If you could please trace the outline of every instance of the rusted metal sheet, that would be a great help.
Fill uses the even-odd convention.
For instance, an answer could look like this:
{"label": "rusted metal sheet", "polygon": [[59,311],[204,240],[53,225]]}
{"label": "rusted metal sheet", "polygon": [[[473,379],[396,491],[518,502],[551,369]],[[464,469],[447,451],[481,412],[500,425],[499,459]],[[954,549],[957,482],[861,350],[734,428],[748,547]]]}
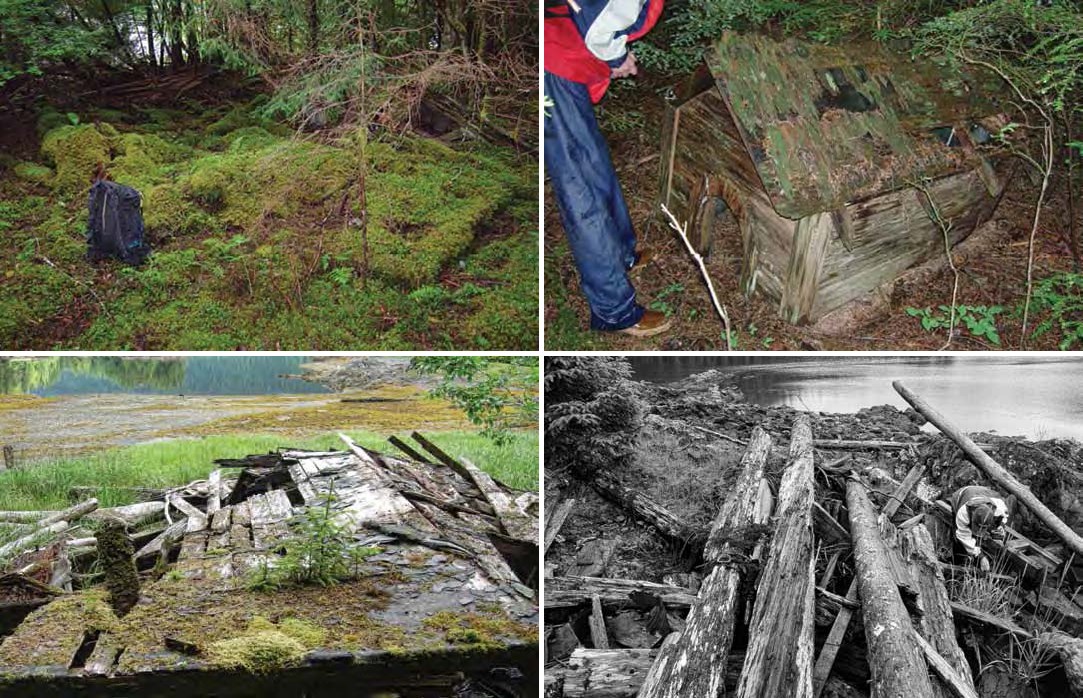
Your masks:
{"label": "rusted metal sheet", "polygon": [[955,137],[952,130],[968,132],[976,125],[993,132],[1003,123],[991,96],[1001,91],[991,77],[891,52],[874,42],[832,47],[793,40],[777,41],[766,36],[725,32],[706,60],[776,211],[785,218],[798,219],[923,181],[981,167],[983,161],[967,136]]}

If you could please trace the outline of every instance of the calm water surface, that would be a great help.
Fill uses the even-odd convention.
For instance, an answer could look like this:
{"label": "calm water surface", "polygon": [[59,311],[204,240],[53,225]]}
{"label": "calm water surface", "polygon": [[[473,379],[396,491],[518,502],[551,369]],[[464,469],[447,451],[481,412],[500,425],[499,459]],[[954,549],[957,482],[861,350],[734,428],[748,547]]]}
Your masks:
{"label": "calm water surface", "polygon": [[908,406],[890,385],[899,379],[962,429],[1041,438],[1070,437],[1083,441],[1083,359],[1056,357],[950,357],[816,357],[805,359],[758,357],[634,357],[630,359],[638,379],[659,383],[669,383],[712,368],[730,373],[750,401],[762,405],[788,405],[800,409],[828,412],[852,412],[864,407],[889,403],[903,409]]}
{"label": "calm water surface", "polygon": [[224,356],[220,357],[196,357],[135,359],[116,357],[53,357],[0,361],[0,394],[35,394],[41,396],[79,395],[109,393],[210,395],[252,395],[325,393],[329,391],[321,385],[283,376],[302,373],[301,367],[310,358],[297,356],[263,357]]}

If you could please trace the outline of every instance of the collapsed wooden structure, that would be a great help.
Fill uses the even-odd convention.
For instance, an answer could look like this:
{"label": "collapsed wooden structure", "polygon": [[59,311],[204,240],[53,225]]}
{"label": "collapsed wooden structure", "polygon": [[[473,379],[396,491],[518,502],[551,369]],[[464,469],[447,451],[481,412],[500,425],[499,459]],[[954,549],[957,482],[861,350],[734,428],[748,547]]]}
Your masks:
{"label": "collapsed wooden structure", "polygon": [[778,304],[780,316],[793,323],[812,321],[894,279],[905,270],[944,253],[945,244],[956,245],[992,214],[1008,178],[1003,159],[990,154],[987,143],[1008,122],[991,98],[1004,90],[991,76],[889,52],[875,42],[833,46],[728,32],[721,36],[699,70],[680,87],[663,123],[659,200],[684,223],[703,254],[710,250],[716,220],[728,209],[738,222],[743,240],[742,287],[748,295],[759,291]]}
{"label": "collapsed wooden structure", "polygon": [[[416,448],[392,438],[404,456],[379,453],[343,437],[342,451],[314,452],[287,449],[237,460],[221,460],[206,480],[148,495],[151,501],[104,510],[93,498],[63,512],[0,512],[0,521],[27,530],[0,549],[0,560],[10,560],[12,572],[0,577],[0,694],[108,696],[120,690],[147,695],[323,695],[364,684],[373,694],[393,690],[397,695],[445,696],[465,681],[495,682],[517,692],[536,684],[538,499],[534,493],[513,491],[466,460],[454,458],[416,432]],[[352,533],[350,576],[331,588],[257,584],[283,560],[289,546],[306,535],[304,522],[321,510]],[[269,668],[223,663],[214,644],[237,637],[243,643],[291,624],[305,626],[316,639]],[[139,576],[126,613],[116,607],[126,567]]]}
{"label": "collapsed wooden structure", "polygon": [[[1033,662],[1034,678],[1048,677],[1063,694],[1083,697],[1083,608],[1066,589],[1082,587],[1072,572],[1074,555],[1066,560],[1010,528],[1006,542],[982,542],[999,567],[989,574],[951,562],[953,527],[950,506],[919,493],[927,463],[919,460],[900,481],[878,468],[863,471],[851,466],[850,456],[814,463],[815,452],[831,452],[832,441],[814,441],[807,416],[800,415],[793,426],[787,462],[774,495],[765,470],[773,439],[758,426],[752,431],[736,477],[705,541],[681,536],[663,508],[604,485],[600,490],[669,539],[696,547],[697,573],[664,583],[602,577],[605,561],[586,571],[597,576],[567,574],[547,579],[545,597],[546,697],[713,698],[721,694],[743,696],[978,698],[983,686],[973,665],[992,667],[991,650],[1007,643]],[[919,397],[897,382],[895,388],[914,408],[956,443],[997,487],[1032,512],[1073,552],[1082,540],[1025,487]],[[970,581],[1012,596],[1014,614],[1006,616],[959,601],[949,590]],[[546,522],[545,549],[555,540],[573,505],[558,503]],[[890,441],[868,446],[889,457],[898,451]]]}

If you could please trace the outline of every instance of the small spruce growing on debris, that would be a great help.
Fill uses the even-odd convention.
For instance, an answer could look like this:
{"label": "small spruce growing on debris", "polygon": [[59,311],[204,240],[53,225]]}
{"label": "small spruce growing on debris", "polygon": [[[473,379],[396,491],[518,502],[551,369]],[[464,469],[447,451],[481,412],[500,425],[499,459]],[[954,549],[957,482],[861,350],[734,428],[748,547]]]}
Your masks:
{"label": "small spruce growing on debris", "polygon": [[321,507],[314,507],[293,521],[294,535],[282,544],[283,556],[277,560],[265,561],[258,567],[249,581],[249,588],[265,591],[290,586],[317,585],[327,587],[359,576],[361,564],[369,557],[380,552],[378,547],[356,545],[349,523],[338,520],[332,508],[337,499],[333,479],[328,494]]}

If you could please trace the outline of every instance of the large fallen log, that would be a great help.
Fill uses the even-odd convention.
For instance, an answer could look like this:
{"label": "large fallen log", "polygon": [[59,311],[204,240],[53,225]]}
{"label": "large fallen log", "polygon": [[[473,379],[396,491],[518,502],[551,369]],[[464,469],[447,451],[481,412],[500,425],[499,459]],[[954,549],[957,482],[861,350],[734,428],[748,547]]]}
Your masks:
{"label": "large fallen log", "polygon": [[772,442],[766,432],[757,427],[753,430],[748,447],[742,459],[738,479],[713,523],[704,554],[706,564],[711,567],[688,616],[685,631],[665,642],[639,694],[641,698],[680,698],[686,696],[716,696],[721,692],[725,677],[726,662],[732,642],[737,615],[741,575],[740,562],[752,551],[735,550],[730,538],[745,533],[753,522],[758,509],[760,485]]}
{"label": "large fallen log", "polygon": [[665,536],[677,542],[698,547],[702,544],[702,533],[687,526],[675,515],[634,488],[621,483],[616,477],[609,473],[602,473],[594,478],[593,485],[601,493],[645,522],[652,526]]}
{"label": "large fallen log", "polygon": [[27,535],[10,542],[0,547],[0,559],[10,558],[37,547],[70,528],[70,524],[66,521],[58,521],[48,526],[35,530]]}
{"label": "large fallen log", "polygon": [[1072,698],[1083,698],[1083,640],[1072,637],[1064,633],[1055,631],[1039,634],[1038,640],[1055,651],[1063,663],[1064,671],[1067,678]]}
{"label": "large fallen log", "polygon": [[954,675],[948,676],[942,671],[937,671],[945,685],[940,687],[940,695],[959,694],[960,690],[969,695],[975,695],[974,681],[969,664],[956,639],[956,630],[951,605],[930,535],[925,526],[919,524],[899,533],[900,555],[907,566],[918,593],[918,599],[922,612],[913,622],[919,634],[949,666]]}
{"label": "large fallen log", "polygon": [[1008,493],[1013,495],[1061,539],[1075,553],[1083,556],[1083,538],[1078,535],[1037,498],[1030,490],[980,448],[967,436],[921,398],[907,388],[899,381],[894,381],[893,386],[902,397],[943,433],[955,441],[972,462],[976,465],[991,479]]}
{"label": "large fallen log", "polygon": [[91,498],[83,502],[44,518],[37,522],[37,526],[44,527],[49,526],[60,521],[66,521],[72,523],[98,509],[99,503],[96,498]]}
{"label": "large fallen log", "polygon": [[861,483],[854,478],[847,482],[847,502],[854,550],[855,572],[862,608],[871,676],[871,694],[880,698],[930,698],[934,695],[924,660],[915,640],[908,611],[904,605],[888,563],[886,552],[879,534],[876,515]]}
{"label": "large fallen log", "polygon": [[[852,608],[842,608],[836,617],[828,636],[823,645],[814,670],[814,697],[820,697],[827,683],[837,654],[840,649],[848,627],[854,612]],[[919,463],[911,470],[901,483],[897,483],[882,510],[883,516],[889,520],[898,510],[920,478],[925,466]],[[856,601],[858,597],[858,581],[855,576],[845,596],[847,601]]]}
{"label": "large fallen log", "polygon": [[815,594],[815,560],[813,538],[814,471],[812,433],[808,416],[800,415],[794,424],[790,447],[790,460],[780,483],[775,527],[769,556],[760,576],[749,634],[749,641],[737,695],[743,698],[773,698],[777,696],[809,697],[813,689]]}
{"label": "large fallen log", "polygon": [[163,516],[166,508],[165,501],[151,501],[109,508],[99,508],[86,516],[93,520],[106,520],[112,518],[118,518],[124,520],[129,526],[136,526]]}

